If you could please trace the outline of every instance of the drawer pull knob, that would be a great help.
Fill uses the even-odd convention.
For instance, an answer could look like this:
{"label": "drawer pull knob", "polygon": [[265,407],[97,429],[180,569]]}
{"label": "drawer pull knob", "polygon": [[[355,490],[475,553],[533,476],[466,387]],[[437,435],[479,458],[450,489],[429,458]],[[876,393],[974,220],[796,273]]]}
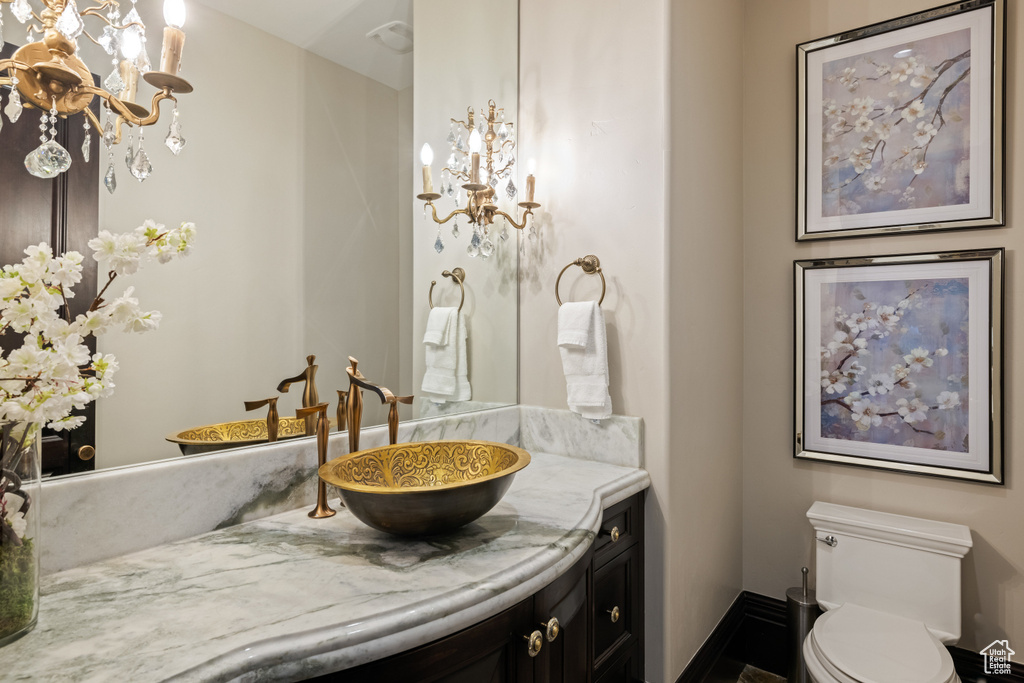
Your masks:
{"label": "drawer pull knob", "polygon": [[79,448],[77,454],[79,458],[84,461],[88,461],[94,458],[96,452],[94,447],[90,445],[84,445]]}
{"label": "drawer pull knob", "polygon": [[611,610],[605,610],[610,615],[610,619],[612,623],[617,623],[620,617],[620,610],[618,606],[614,606]]}
{"label": "drawer pull knob", "polygon": [[539,630],[535,630],[528,636],[524,636],[524,640],[528,640],[528,653],[531,658],[537,656],[541,650],[543,642],[543,635]]}
{"label": "drawer pull knob", "polygon": [[546,638],[548,642],[553,642],[558,636],[560,632],[560,625],[558,619],[555,617],[551,617],[548,622],[540,624],[546,629]]}
{"label": "drawer pull knob", "polygon": [[618,541],[620,537],[620,531],[617,526],[613,526],[611,530],[602,530],[601,534],[608,534],[610,537],[613,543]]}

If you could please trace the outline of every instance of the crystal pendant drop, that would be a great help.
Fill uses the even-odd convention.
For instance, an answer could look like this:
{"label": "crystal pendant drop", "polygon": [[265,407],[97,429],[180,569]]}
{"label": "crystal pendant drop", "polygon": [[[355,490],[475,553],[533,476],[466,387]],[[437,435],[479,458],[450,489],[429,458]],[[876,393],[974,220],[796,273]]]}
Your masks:
{"label": "crystal pendant drop", "polygon": [[456,142],[455,149],[461,152],[465,152],[465,147],[461,133],[460,133],[458,137]]}
{"label": "crystal pendant drop", "polygon": [[447,167],[454,169],[457,163],[457,159],[454,153],[452,153],[449,158],[447,163]]}
{"label": "crystal pendant drop", "polygon": [[67,150],[54,140],[49,140],[28,154],[25,159],[26,169],[33,175],[37,177],[47,179],[55,177],[69,168],[72,162],[71,157]]}
{"label": "crystal pendant drop", "polygon": [[152,70],[151,62],[148,53],[147,42],[143,34],[141,44],[141,49],[135,63],[140,75],[147,73]]}
{"label": "crystal pendant drop", "polygon": [[2,5],[0,5],[0,49],[4,48],[5,42],[3,36],[3,30],[2,9]]}
{"label": "crystal pendant drop", "polygon": [[503,152],[499,152],[497,159],[497,160],[499,164],[503,163],[504,159],[504,154]]}
{"label": "crystal pendant drop", "polygon": [[102,140],[106,148],[110,149],[114,143],[116,135],[114,124],[108,110],[106,121],[104,125]]}
{"label": "crystal pendant drop", "polygon": [[485,259],[491,256],[494,250],[494,245],[491,239],[487,236],[482,242],[480,246],[480,255]]}
{"label": "crystal pendant drop", "polygon": [[115,192],[117,185],[115,170],[113,161],[111,160],[104,178],[104,184],[111,195]]}
{"label": "crystal pendant drop", "polygon": [[91,135],[87,130],[82,146],[82,153],[84,161],[87,163],[90,161],[91,145]]}
{"label": "crystal pendant drop", "polygon": [[440,254],[444,249],[444,244],[440,234],[439,231],[434,244],[435,251]]}
{"label": "crystal pendant drop", "polygon": [[449,182],[446,193],[448,197],[453,197],[455,193],[455,191],[451,183],[452,182]]}
{"label": "crystal pendant drop", "polygon": [[518,191],[511,178],[510,178],[507,185],[506,189],[506,193],[509,199],[513,201],[516,196]]}
{"label": "crystal pendant drop", "polygon": [[[129,27],[123,30],[126,31],[134,31],[141,36],[144,35],[144,29],[145,25],[134,4],[129,12],[124,18],[122,25]],[[132,23],[137,25],[131,27]]]}
{"label": "crystal pendant drop", "polygon": [[185,139],[181,133],[178,109],[174,108],[168,134],[165,139],[165,144],[170,151],[176,156],[180,154],[186,143]]}
{"label": "crystal pendant drop", "polygon": [[500,237],[503,241],[507,241],[509,237],[509,232],[507,224],[503,226],[503,228]]}
{"label": "crystal pendant drop", "polygon": [[499,138],[503,143],[509,136],[509,131],[507,125],[503,122],[500,127],[498,133]]}
{"label": "crystal pendant drop", "polygon": [[32,17],[32,11],[28,0],[14,0],[11,9],[16,19],[23,24]]}
{"label": "crystal pendant drop", "polygon": [[455,138],[454,131],[450,129],[450,131],[446,139],[446,143],[447,141],[450,145],[455,143]]}
{"label": "crystal pendant drop", "polygon": [[452,236],[457,239],[460,233],[457,221],[455,221],[453,227],[452,232]]}
{"label": "crystal pendant drop", "polygon": [[84,23],[78,11],[75,0],[68,0],[54,27],[65,37],[72,42],[81,34],[84,29]]}
{"label": "crystal pendant drop", "polygon": [[145,180],[151,175],[153,168],[148,156],[140,141],[139,148],[134,157],[129,168],[132,175],[141,182]]}
{"label": "crystal pendant drop", "polygon": [[114,55],[119,47],[120,43],[120,37],[118,31],[112,26],[106,26],[96,42],[105,50],[108,55]]}
{"label": "crystal pendant drop", "polygon": [[460,169],[459,169],[462,174],[468,174],[468,168],[465,162],[464,161],[461,165]]}
{"label": "crystal pendant drop", "polygon": [[21,102],[20,95],[15,83],[12,88],[8,103],[4,110],[4,111],[11,123],[15,123],[20,117],[24,108]]}
{"label": "crystal pendant drop", "polygon": [[479,248],[481,244],[482,240],[479,229],[475,228],[471,240],[470,244],[475,248]]}
{"label": "crystal pendant drop", "polygon": [[130,170],[135,157],[135,150],[134,141],[131,135],[129,135],[129,138],[126,151],[124,160],[127,168]]}
{"label": "crystal pendant drop", "polygon": [[106,90],[111,93],[118,94],[124,89],[124,83],[121,77],[119,68],[116,64],[111,72],[104,81],[103,85]]}
{"label": "crystal pendant drop", "polygon": [[496,188],[499,183],[498,179],[497,174],[492,174],[490,180],[489,179],[489,184],[492,188]]}

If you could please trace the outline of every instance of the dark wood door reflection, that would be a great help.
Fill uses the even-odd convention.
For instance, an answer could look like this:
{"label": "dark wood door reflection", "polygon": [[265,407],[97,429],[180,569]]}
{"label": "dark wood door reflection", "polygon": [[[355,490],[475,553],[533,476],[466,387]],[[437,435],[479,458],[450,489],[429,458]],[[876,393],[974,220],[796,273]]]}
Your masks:
{"label": "dark wood door reflection", "polygon": [[[40,179],[29,174],[24,165],[25,156],[40,144],[40,111],[26,107],[18,121],[12,124],[4,113],[0,134],[0,266],[22,261],[26,246],[47,242],[56,254],[72,250],[83,253],[83,281],[76,286],[77,297],[70,300],[71,319],[88,309],[97,290],[97,265],[87,245],[88,241],[98,234],[99,168],[102,161],[99,149],[99,134],[93,130],[89,164],[83,160],[82,150],[85,134],[82,116],[58,120],[56,140],[70,152],[73,162],[68,171],[53,179]],[[42,465],[44,477],[95,469],[95,415],[95,403],[91,403],[86,409],[75,413],[87,416],[85,424],[69,433],[44,429],[42,444]],[[0,343],[5,353],[21,345],[20,336],[9,333],[0,336]],[[8,104],[10,91],[0,87],[0,110]],[[8,43],[0,52],[0,57],[11,57],[17,47]],[[93,98],[93,113],[99,113],[99,101]],[[90,352],[95,354],[95,339],[89,339]]]}

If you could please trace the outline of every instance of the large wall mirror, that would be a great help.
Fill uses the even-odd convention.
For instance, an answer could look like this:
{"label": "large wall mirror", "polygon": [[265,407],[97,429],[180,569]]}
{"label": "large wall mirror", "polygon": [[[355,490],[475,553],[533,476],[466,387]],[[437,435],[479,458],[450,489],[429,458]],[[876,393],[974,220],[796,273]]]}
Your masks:
{"label": "large wall mirror", "polygon": [[[149,217],[171,225],[189,219],[200,231],[193,255],[165,266],[152,265],[117,284],[133,286],[144,307],[163,312],[160,329],[142,336],[113,333],[100,338],[100,350],[116,354],[121,366],[114,396],[97,402],[95,466],[102,469],[182,456],[178,446],[164,438],[187,428],[263,417],[264,413],[245,412],[243,402],[278,396],[281,417],[292,416],[302,400],[301,383],[279,395],[277,383],[304,370],[307,354],[316,354],[318,395],[335,409],[337,390],[347,389],[347,356],[355,356],[367,378],[403,395],[419,395],[425,356],[423,342],[431,281],[437,280],[433,303],[452,307],[462,300],[460,289],[440,273],[460,267],[466,271],[464,311],[468,330],[469,400],[441,403],[421,399],[402,409],[402,420],[514,404],[517,399],[517,274],[519,231],[510,228],[507,241],[494,234],[495,250],[487,259],[467,253],[471,232],[463,221],[457,237],[450,222],[439,229],[415,198],[422,180],[418,149],[428,140],[436,151],[435,180],[448,155],[449,118],[465,119],[467,106],[479,111],[493,98],[517,124],[518,1],[504,0],[474,6],[443,0],[352,0],[292,3],[263,0],[189,0],[182,74],[196,90],[180,98],[180,121],[187,146],[176,159],[163,145],[165,120],[144,132],[154,171],[142,184],[126,173],[122,150],[114,147],[118,186],[112,195],[100,185],[100,228],[116,232],[132,229]],[[139,0],[137,7],[157,43],[163,14],[160,0]],[[110,57],[82,41],[84,59],[96,72],[108,68]],[[366,401],[363,426],[386,422],[386,408]],[[454,198],[445,198],[439,212],[454,209]],[[107,153],[91,162],[106,170]],[[446,248],[435,249],[439,233]]]}

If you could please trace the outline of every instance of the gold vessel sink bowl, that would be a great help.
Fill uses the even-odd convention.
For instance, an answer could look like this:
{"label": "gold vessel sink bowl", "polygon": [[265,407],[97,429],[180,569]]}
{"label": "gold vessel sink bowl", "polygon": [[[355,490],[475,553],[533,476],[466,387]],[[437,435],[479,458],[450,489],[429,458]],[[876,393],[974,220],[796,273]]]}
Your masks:
{"label": "gold vessel sink bowl", "polygon": [[[259,444],[267,442],[268,433],[266,419],[251,419],[210,425],[189,429],[167,436],[166,440],[179,445],[183,455],[189,455]],[[282,418],[279,423],[278,441],[305,436],[305,418]]]}
{"label": "gold vessel sink bowl", "polygon": [[359,451],[328,462],[319,469],[320,478],[337,488],[345,505],[359,520],[380,531],[403,536],[419,536],[448,532],[474,521],[494,507],[507,491],[517,472],[529,464],[530,456],[525,450],[504,444],[485,441],[432,441],[400,444]]}

